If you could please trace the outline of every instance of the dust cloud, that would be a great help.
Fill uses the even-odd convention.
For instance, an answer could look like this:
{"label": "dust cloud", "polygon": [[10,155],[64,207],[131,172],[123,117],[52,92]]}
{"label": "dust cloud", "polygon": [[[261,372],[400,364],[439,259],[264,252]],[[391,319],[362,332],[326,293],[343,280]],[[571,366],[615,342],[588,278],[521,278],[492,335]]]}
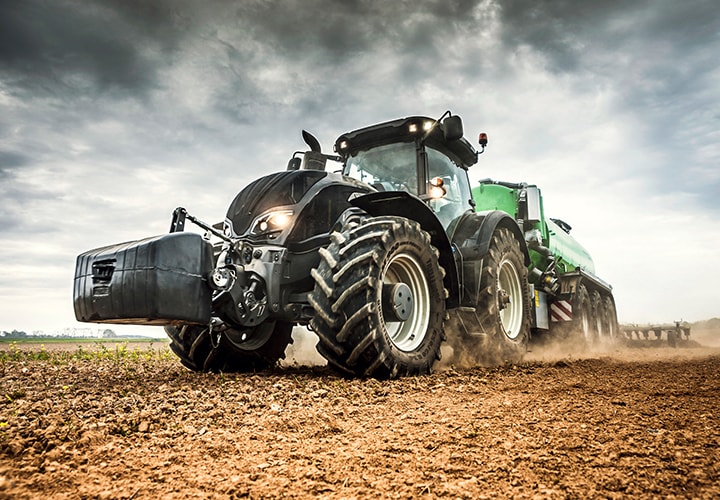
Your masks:
{"label": "dust cloud", "polygon": [[[680,360],[720,354],[720,330],[699,330],[691,333],[689,339],[678,340],[675,348],[671,347],[666,339],[641,341],[622,338],[595,342],[589,345],[580,345],[565,338],[553,338],[549,335],[532,338],[522,362],[530,362],[551,363],[584,359],[600,358],[628,362],[634,361],[643,362],[659,360]],[[489,367],[506,364],[510,361],[502,359],[502,353],[494,352],[488,347],[475,340],[462,340],[457,332],[448,330],[448,341],[441,346],[441,358],[434,366],[434,371],[444,371],[452,369],[466,369],[481,366]]]}
{"label": "dust cloud", "polygon": [[289,345],[285,352],[285,359],[280,362],[281,366],[323,366],[327,364],[326,360],[318,353],[315,347],[319,337],[305,327],[295,327],[292,333],[293,343]]}
{"label": "dust cloud", "polygon": [[[552,339],[547,336],[533,339],[522,361],[549,363],[582,359],[607,358],[622,361],[649,361],[665,359],[686,359],[720,354],[720,330],[692,330],[689,340],[678,341],[677,347],[670,347],[665,338],[658,341],[606,341],[583,347],[558,339]],[[483,366],[487,367],[505,364],[500,353],[492,351],[478,339],[462,340],[456,332],[448,328],[448,340],[441,345],[441,359],[434,364],[433,371],[440,372],[455,369],[465,369]],[[324,366],[328,363],[316,350],[317,336],[305,327],[295,327],[292,334],[294,342],[288,346],[281,367],[301,367]]]}

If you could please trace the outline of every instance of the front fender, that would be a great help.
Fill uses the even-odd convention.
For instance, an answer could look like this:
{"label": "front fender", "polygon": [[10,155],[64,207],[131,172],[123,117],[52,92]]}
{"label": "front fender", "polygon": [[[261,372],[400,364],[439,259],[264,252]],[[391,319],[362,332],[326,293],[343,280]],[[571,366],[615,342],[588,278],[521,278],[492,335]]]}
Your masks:
{"label": "front fender", "polygon": [[349,200],[350,204],[364,211],[373,216],[399,216],[418,222],[425,231],[429,233],[432,245],[439,250],[439,263],[445,270],[444,286],[449,292],[447,303],[447,308],[456,307],[459,303],[460,287],[458,273],[450,240],[441,223],[430,207],[414,195],[403,191],[389,191],[385,192],[375,192],[357,196]]}

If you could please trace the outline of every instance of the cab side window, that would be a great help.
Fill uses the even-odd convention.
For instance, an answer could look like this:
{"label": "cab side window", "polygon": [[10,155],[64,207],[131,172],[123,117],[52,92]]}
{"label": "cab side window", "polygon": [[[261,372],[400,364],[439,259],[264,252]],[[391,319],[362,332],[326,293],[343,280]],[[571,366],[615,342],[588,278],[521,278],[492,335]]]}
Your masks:
{"label": "cab side window", "polygon": [[442,198],[430,200],[430,205],[446,229],[452,221],[470,208],[468,200],[470,195],[465,171],[456,166],[446,155],[434,149],[426,148],[428,164],[429,179],[440,178],[447,193]]}

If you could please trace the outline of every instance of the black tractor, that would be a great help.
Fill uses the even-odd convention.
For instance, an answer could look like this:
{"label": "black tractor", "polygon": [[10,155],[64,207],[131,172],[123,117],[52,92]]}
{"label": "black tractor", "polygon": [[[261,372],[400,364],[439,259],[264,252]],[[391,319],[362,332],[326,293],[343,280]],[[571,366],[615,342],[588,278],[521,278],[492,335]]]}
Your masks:
{"label": "black tractor", "polygon": [[[284,356],[294,325],[306,325],[320,338],[316,348],[332,367],[352,376],[393,377],[428,373],[441,354],[441,345],[446,339],[455,354],[463,352],[489,363],[515,362],[525,354],[530,333],[529,255],[521,228],[511,216],[501,211],[475,212],[467,171],[477,161],[479,152],[464,138],[461,118],[447,112],[439,119],[416,116],[374,125],[343,134],[335,142],[333,155],[323,153],[316,138],[302,131],[310,150],[295,154],[284,171],[263,177],[246,186],[231,203],[224,222],[210,226],[179,207],[174,213],[169,234],[92,250],[77,257],[74,296],[76,318],[90,322],[165,325],[172,349],[187,368],[200,371],[252,371],[271,366]],[[205,230],[205,234],[183,231],[188,220]],[[481,133],[480,145],[483,151],[488,139]],[[337,171],[327,171],[327,165],[337,165]]]}

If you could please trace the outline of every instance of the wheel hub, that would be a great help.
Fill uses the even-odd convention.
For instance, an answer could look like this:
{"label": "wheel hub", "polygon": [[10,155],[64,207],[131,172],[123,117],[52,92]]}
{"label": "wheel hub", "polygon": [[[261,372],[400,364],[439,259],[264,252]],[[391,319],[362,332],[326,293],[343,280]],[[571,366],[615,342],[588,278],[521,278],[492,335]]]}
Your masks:
{"label": "wheel hub", "polygon": [[511,298],[510,296],[505,289],[500,289],[498,292],[499,309],[502,311],[504,309],[511,303]]}
{"label": "wheel hub", "polygon": [[385,320],[389,322],[396,321],[406,321],[411,315],[413,308],[413,297],[411,289],[407,284],[401,282],[399,283],[383,284],[383,309]]}

